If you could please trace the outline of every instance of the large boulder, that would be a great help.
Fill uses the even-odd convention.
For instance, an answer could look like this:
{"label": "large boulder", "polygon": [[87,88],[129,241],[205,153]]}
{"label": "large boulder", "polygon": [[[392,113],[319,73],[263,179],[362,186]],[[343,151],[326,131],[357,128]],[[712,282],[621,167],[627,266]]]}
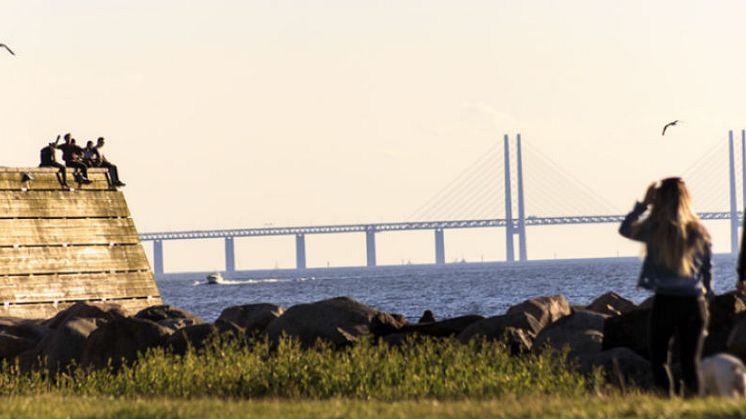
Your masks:
{"label": "large boulder", "polygon": [[541,327],[536,320],[531,316],[525,313],[514,313],[490,317],[474,322],[465,328],[462,332],[457,335],[457,339],[462,343],[466,343],[475,338],[496,341],[501,341],[508,339],[508,335],[515,332],[508,333],[508,329],[517,329],[524,330],[531,340],[536,336],[533,330],[537,330]]}
{"label": "large boulder", "polygon": [[234,306],[224,309],[218,318],[218,320],[231,322],[245,330],[246,334],[250,335],[254,335],[262,333],[272,321],[281,316],[285,311],[283,307],[271,304],[263,303],[258,304],[253,304]]}
{"label": "large boulder", "polygon": [[48,334],[49,330],[47,327],[41,325],[40,322],[32,320],[8,317],[0,318],[0,361],[6,360],[10,361],[23,352],[35,348],[42,339]]}
{"label": "large boulder", "polygon": [[47,369],[52,375],[66,370],[75,363],[79,362],[82,354],[86,347],[86,343],[90,334],[100,326],[101,319],[89,318],[72,318],[53,329],[41,340],[35,349],[36,354],[43,360],[45,360]]}
{"label": "large boulder", "polygon": [[151,321],[173,330],[177,330],[189,326],[203,324],[204,322],[201,318],[186,310],[168,305],[154,305],[146,308],[137,313],[134,317]]}
{"label": "large boulder", "polygon": [[517,305],[511,307],[507,310],[506,315],[525,314],[529,318],[535,320],[530,322],[532,326],[531,332],[535,335],[539,333],[544,327],[562,318],[571,314],[572,310],[566,298],[562,295],[554,295],[556,296],[540,297],[529,299]]}
{"label": "large boulder", "polygon": [[607,315],[620,315],[636,309],[637,307],[632,301],[628,300],[613,292],[608,292],[598,297],[585,307],[585,309],[591,311]]}
{"label": "large boulder", "polygon": [[646,359],[649,359],[649,338],[648,334],[651,309],[643,309],[638,307],[638,309],[615,316],[611,316],[605,319],[603,333],[603,343],[602,347],[604,351],[618,347],[627,347]]}
{"label": "large boulder", "polygon": [[144,352],[149,348],[164,346],[168,337],[173,332],[169,329],[151,321],[134,317],[120,317],[102,325],[91,334],[83,351],[82,364],[94,368],[105,368],[110,363],[114,369],[120,368],[124,362],[128,364],[136,360],[138,354]]}
{"label": "large boulder", "polygon": [[65,323],[74,319],[84,319],[111,320],[115,318],[126,316],[126,313],[119,304],[103,303],[77,302],[68,308],[59,312],[52,318],[41,323],[51,329],[57,329]]}
{"label": "large boulder", "polygon": [[438,337],[451,337],[456,336],[473,323],[485,319],[485,317],[478,315],[465,315],[433,322],[426,322],[403,326],[399,331],[405,333],[415,333],[420,335]]}
{"label": "large boulder", "polygon": [[394,333],[385,335],[384,342],[394,345],[400,345],[405,342],[408,338],[424,337],[425,336],[441,338],[454,337],[458,335],[471,324],[484,319],[484,316],[474,315],[467,315],[438,321],[404,325]]}
{"label": "large boulder", "polygon": [[190,347],[196,350],[202,349],[209,338],[218,333],[218,328],[212,324],[202,324],[198,325],[188,326],[175,332],[166,339],[166,345],[172,350],[174,354],[181,355],[185,354]]}
{"label": "large boulder", "polygon": [[729,337],[732,331],[742,317],[746,316],[746,305],[740,296],[735,292],[730,292],[713,297],[708,301],[709,315],[710,315],[708,333],[703,350],[703,356],[707,356],[726,351],[728,344]]}
{"label": "large boulder", "polygon": [[569,347],[569,356],[574,357],[583,354],[593,354],[601,352],[602,348],[604,324],[606,316],[592,311],[578,311],[549,325],[540,332],[533,343],[533,351],[541,351],[548,346],[559,351]]}
{"label": "large boulder", "polygon": [[194,350],[201,350],[213,338],[217,336],[230,336],[235,338],[242,334],[244,330],[232,322],[223,320],[218,320],[213,324],[202,324],[190,326],[178,330],[166,338],[166,344],[174,354],[183,355],[191,348]]}
{"label": "large boulder", "polygon": [[369,335],[372,322],[375,317],[380,328],[382,326],[381,322],[389,321],[398,323],[389,325],[394,329],[400,328],[401,324],[392,316],[376,316],[381,312],[348,297],[339,297],[306,304],[292,306],[281,316],[272,321],[268,326],[265,332],[272,343],[277,343],[282,335],[298,339],[304,347],[309,347],[315,344],[317,340],[324,340],[336,346],[342,346],[352,342],[361,336]]}
{"label": "large boulder", "polygon": [[591,374],[595,368],[601,368],[608,382],[622,388],[634,386],[644,388],[650,388],[653,382],[651,368],[649,361],[642,357],[637,353],[629,348],[621,347],[616,347],[612,349],[597,353],[582,354],[575,359],[580,371],[586,374]]}
{"label": "large boulder", "polygon": [[530,299],[508,309],[506,314],[487,318],[473,323],[466,328],[458,335],[458,339],[465,343],[474,338],[479,337],[491,340],[502,340],[508,338],[516,332],[505,333],[510,328],[524,330],[531,339],[535,338],[541,330],[550,324],[572,313],[572,309],[563,295],[547,297],[541,297]]}

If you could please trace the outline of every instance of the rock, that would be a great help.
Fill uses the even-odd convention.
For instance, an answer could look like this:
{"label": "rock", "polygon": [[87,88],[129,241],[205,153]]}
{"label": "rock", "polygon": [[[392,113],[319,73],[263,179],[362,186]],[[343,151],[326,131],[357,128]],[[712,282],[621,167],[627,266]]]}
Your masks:
{"label": "rock", "polygon": [[0,317],[0,361],[6,361],[10,363],[18,362],[21,370],[27,372],[32,370],[32,367],[38,369],[43,368],[47,365],[42,365],[37,348],[41,340],[45,338],[50,331],[47,327],[43,326],[40,321],[8,317]]}
{"label": "rock", "polygon": [[503,341],[508,338],[510,334],[514,334],[514,332],[506,333],[509,328],[524,330],[531,339],[535,336],[532,330],[538,330],[540,326],[536,320],[531,315],[521,312],[514,312],[514,313],[490,317],[474,322],[465,328],[462,332],[457,335],[457,339],[463,343],[467,343],[474,338],[484,338],[488,340],[492,340]]}
{"label": "rock", "polygon": [[637,307],[633,302],[624,298],[613,292],[608,292],[593,300],[590,304],[585,307],[587,310],[607,315],[619,315],[636,309]]}
{"label": "rock", "polygon": [[734,355],[738,357],[742,360],[746,360],[746,316],[740,316],[740,319],[731,331],[726,342],[726,352]]}
{"label": "rock", "polygon": [[0,318],[0,361],[5,360],[10,361],[17,356],[26,351],[34,349],[45,336],[49,333],[50,329],[41,325],[39,321],[8,317]]}
{"label": "rock", "polygon": [[126,312],[117,304],[103,303],[77,302],[70,307],[58,313],[52,318],[41,324],[51,329],[55,329],[67,322],[73,319],[100,319],[109,320],[120,317],[126,316]]}
{"label": "rock", "polygon": [[707,336],[702,353],[703,357],[726,351],[728,346],[728,341],[732,331],[743,316],[746,316],[746,305],[739,295],[734,292],[724,293],[709,300],[708,303],[710,318]]}
{"label": "rock", "polygon": [[200,324],[186,327],[177,331],[168,337],[166,341],[166,345],[171,348],[174,354],[181,355],[185,354],[190,347],[196,350],[202,349],[209,338],[219,333],[219,328],[212,324]]}
{"label": "rock", "polygon": [[478,336],[491,340],[502,340],[507,337],[506,328],[523,329],[532,340],[546,326],[572,313],[572,309],[563,295],[548,297],[541,297],[530,299],[508,309],[506,314],[487,318],[472,324],[465,329],[458,335],[458,339],[464,343]]}
{"label": "rock", "polygon": [[408,339],[412,340],[417,338],[417,334],[401,333],[393,333],[384,336],[381,338],[383,342],[389,345],[394,346],[400,346],[404,344]]}
{"label": "rock", "polygon": [[[291,307],[281,316],[272,321],[266,329],[266,334],[271,342],[276,344],[282,335],[298,339],[304,347],[309,347],[315,344],[317,340],[321,339],[331,343],[336,346],[346,345],[356,338],[370,334],[371,322],[380,311],[356,301],[348,297],[339,297],[308,304],[302,304]],[[379,316],[377,322],[396,321],[393,316]],[[391,328],[396,329],[400,328],[401,324],[390,324]]]}
{"label": "rock", "polygon": [[484,319],[484,316],[474,315],[467,315],[434,322],[422,323],[404,325],[397,331],[390,334],[384,335],[384,342],[392,345],[399,346],[408,338],[415,340],[419,337],[431,337],[442,338],[455,337],[471,324]]}
{"label": "rock", "polygon": [[606,316],[592,311],[578,311],[551,324],[542,330],[537,336],[533,343],[533,350],[537,352],[548,346],[559,352],[566,347],[570,348],[568,356],[573,357],[582,354],[600,353],[602,349],[604,322]]}
{"label": "rock", "polygon": [[412,325],[406,325],[401,328],[401,332],[408,333],[414,333],[427,336],[440,337],[449,337],[456,336],[472,324],[481,320],[486,319],[482,316],[478,315],[467,315],[428,323],[420,323]]}
{"label": "rock", "polygon": [[10,364],[14,358],[26,351],[31,350],[37,346],[38,341],[34,340],[25,339],[21,337],[8,334],[4,332],[0,332],[0,361],[8,361]]}
{"label": "rock", "polygon": [[602,348],[604,351],[618,347],[625,347],[632,350],[645,359],[649,359],[648,349],[649,341],[648,335],[650,314],[651,309],[642,309],[638,307],[638,309],[616,316],[612,316],[605,319],[603,333],[603,343]]}
{"label": "rock", "polygon": [[217,329],[220,335],[226,337],[230,335],[235,338],[239,338],[245,335],[245,329],[230,321],[226,320],[222,320],[218,319],[213,324]]}
{"label": "rock", "polygon": [[205,323],[202,319],[186,310],[168,305],[157,305],[148,307],[138,312],[134,317],[152,321],[156,323],[163,322],[167,324],[171,324],[175,325],[179,322],[165,322],[167,320],[187,320],[181,324],[195,325]]}
{"label": "rock", "polygon": [[157,324],[175,331],[182,329],[186,327],[193,326],[197,324],[203,324],[201,323],[195,323],[194,319],[178,318],[169,318],[171,319],[166,319],[158,321]]}
{"label": "rock", "polygon": [[557,295],[546,297],[540,297],[529,299],[517,305],[510,307],[505,315],[512,315],[518,313],[524,313],[536,320],[530,322],[532,326],[531,332],[535,335],[539,333],[543,328],[565,316],[572,314],[571,306],[563,295]]}
{"label": "rock", "polygon": [[519,355],[530,352],[532,350],[533,344],[532,337],[526,330],[512,327],[507,327],[505,330],[505,342],[512,356],[513,355]]}
{"label": "rock", "polygon": [[35,320],[24,319],[11,317],[0,317],[0,332],[15,336],[26,338],[39,340],[45,336],[49,332],[49,328],[42,325],[42,322]]}
{"label": "rock", "polygon": [[650,296],[638,305],[636,309],[648,309],[646,310],[652,309],[653,302],[654,298],[654,296]]}
{"label": "rock", "polygon": [[650,363],[634,351],[628,348],[622,347],[618,347],[594,354],[585,354],[579,355],[576,359],[577,364],[581,373],[590,374],[596,366],[602,368],[608,382],[622,388],[628,388],[634,386],[644,388],[649,388],[653,386],[653,381]]}
{"label": "rock", "polygon": [[369,329],[372,334],[376,336],[384,336],[393,333],[399,332],[402,328],[408,324],[406,319],[403,315],[399,314],[381,312],[377,312],[371,319],[370,322]]}
{"label": "rock", "polygon": [[425,310],[420,318],[417,323],[419,324],[424,323],[431,323],[436,321],[436,320],[432,311],[430,310]]}
{"label": "rock", "polygon": [[252,335],[263,333],[269,324],[284,313],[284,308],[276,305],[263,303],[264,304],[252,304],[229,307],[223,310],[218,319],[224,321],[229,321],[244,329],[247,334]]}
{"label": "rock", "polygon": [[82,364],[94,368],[105,368],[110,360],[112,366],[115,370],[119,368],[125,363],[129,364],[136,360],[138,353],[144,352],[149,348],[160,347],[164,345],[168,337],[172,334],[171,330],[151,321],[134,317],[119,317],[104,324],[91,333],[82,356]]}
{"label": "rock", "polygon": [[74,363],[79,363],[81,356],[85,349],[87,340],[90,334],[99,327],[99,322],[103,319],[89,318],[71,318],[55,328],[40,341],[35,350],[38,355],[41,359],[46,360],[46,367],[51,374],[65,371]]}

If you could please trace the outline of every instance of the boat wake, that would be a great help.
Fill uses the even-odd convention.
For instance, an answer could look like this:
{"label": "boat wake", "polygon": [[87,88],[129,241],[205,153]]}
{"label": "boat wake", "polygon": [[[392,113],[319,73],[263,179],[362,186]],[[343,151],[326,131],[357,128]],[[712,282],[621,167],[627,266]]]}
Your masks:
{"label": "boat wake", "polygon": [[283,283],[302,282],[317,279],[313,277],[307,278],[276,278],[250,279],[223,279],[217,283],[210,283],[206,281],[196,281],[192,284],[196,286],[201,285],[247,285],[260,284]]}

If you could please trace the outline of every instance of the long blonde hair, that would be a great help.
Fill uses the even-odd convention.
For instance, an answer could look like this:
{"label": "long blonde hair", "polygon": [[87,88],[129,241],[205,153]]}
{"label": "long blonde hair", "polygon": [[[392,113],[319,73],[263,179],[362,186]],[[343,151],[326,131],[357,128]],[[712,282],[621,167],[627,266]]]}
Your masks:
{"label": "long blonde hair", "polygon": [[692,209],[689,191],[681,178],[667,178],[662,180],[660,185],[656,190],[649,216],[637,224],[634,228],[646,231],[648,237],[646,249],[648,253],[658,265],[665,267],[681,276],[691,276],[695,269],[695,255],[703,250],[710,242],[710,236],[706,229]]}

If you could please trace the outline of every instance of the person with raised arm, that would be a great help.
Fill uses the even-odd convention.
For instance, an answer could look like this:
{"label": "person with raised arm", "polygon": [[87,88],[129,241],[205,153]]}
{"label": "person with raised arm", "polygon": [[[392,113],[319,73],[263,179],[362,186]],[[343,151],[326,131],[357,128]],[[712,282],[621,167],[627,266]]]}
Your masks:
{"label": "person with raised arm", "polygon": [[[689,191],[681,178],[667,178],[660,181],[660,186],[650,185],[642,202],[638,202],[622,222],[619,231],[622,236],[645,243],[645,254],[637,286],[655,292],[649,323],[649,346],[651,366],[656,387],[664,394],[671,396],[675,393],[670,367],[670,345],[674,335],[678,336],[679,350],[685,395],[696,395],[698,391],[698,370],[709,318],[706,299],[714,295],[712,286],[711,239],[707,230],[692,209]],[[648,215],[642,218],[646,210]]]}
{"label": "person with raised arm", "polygon": [[76,180],[80,183],[88,184],[92,182],[88,179],[87,166],[81,160],[83,152],[82,148],[76,145],[74,138],[71,138],[71,134],[67,133],[64,137],[64,143],[55,146],[62,151],[62,158],[66,166],[72,168],[81,174],[76,175]]}
{"label": "person with raised arm", "polygon": [[54,167],[59,169],[60,179],[61,185],[67,188],[68,187],[66,176],[66,168],[62,163],[57,162],[55,152],[60,139],[60,135],[58,135],[55,141],[50,143],[46,146],[41,149],[40,156],[40,162],[39,167]]}

